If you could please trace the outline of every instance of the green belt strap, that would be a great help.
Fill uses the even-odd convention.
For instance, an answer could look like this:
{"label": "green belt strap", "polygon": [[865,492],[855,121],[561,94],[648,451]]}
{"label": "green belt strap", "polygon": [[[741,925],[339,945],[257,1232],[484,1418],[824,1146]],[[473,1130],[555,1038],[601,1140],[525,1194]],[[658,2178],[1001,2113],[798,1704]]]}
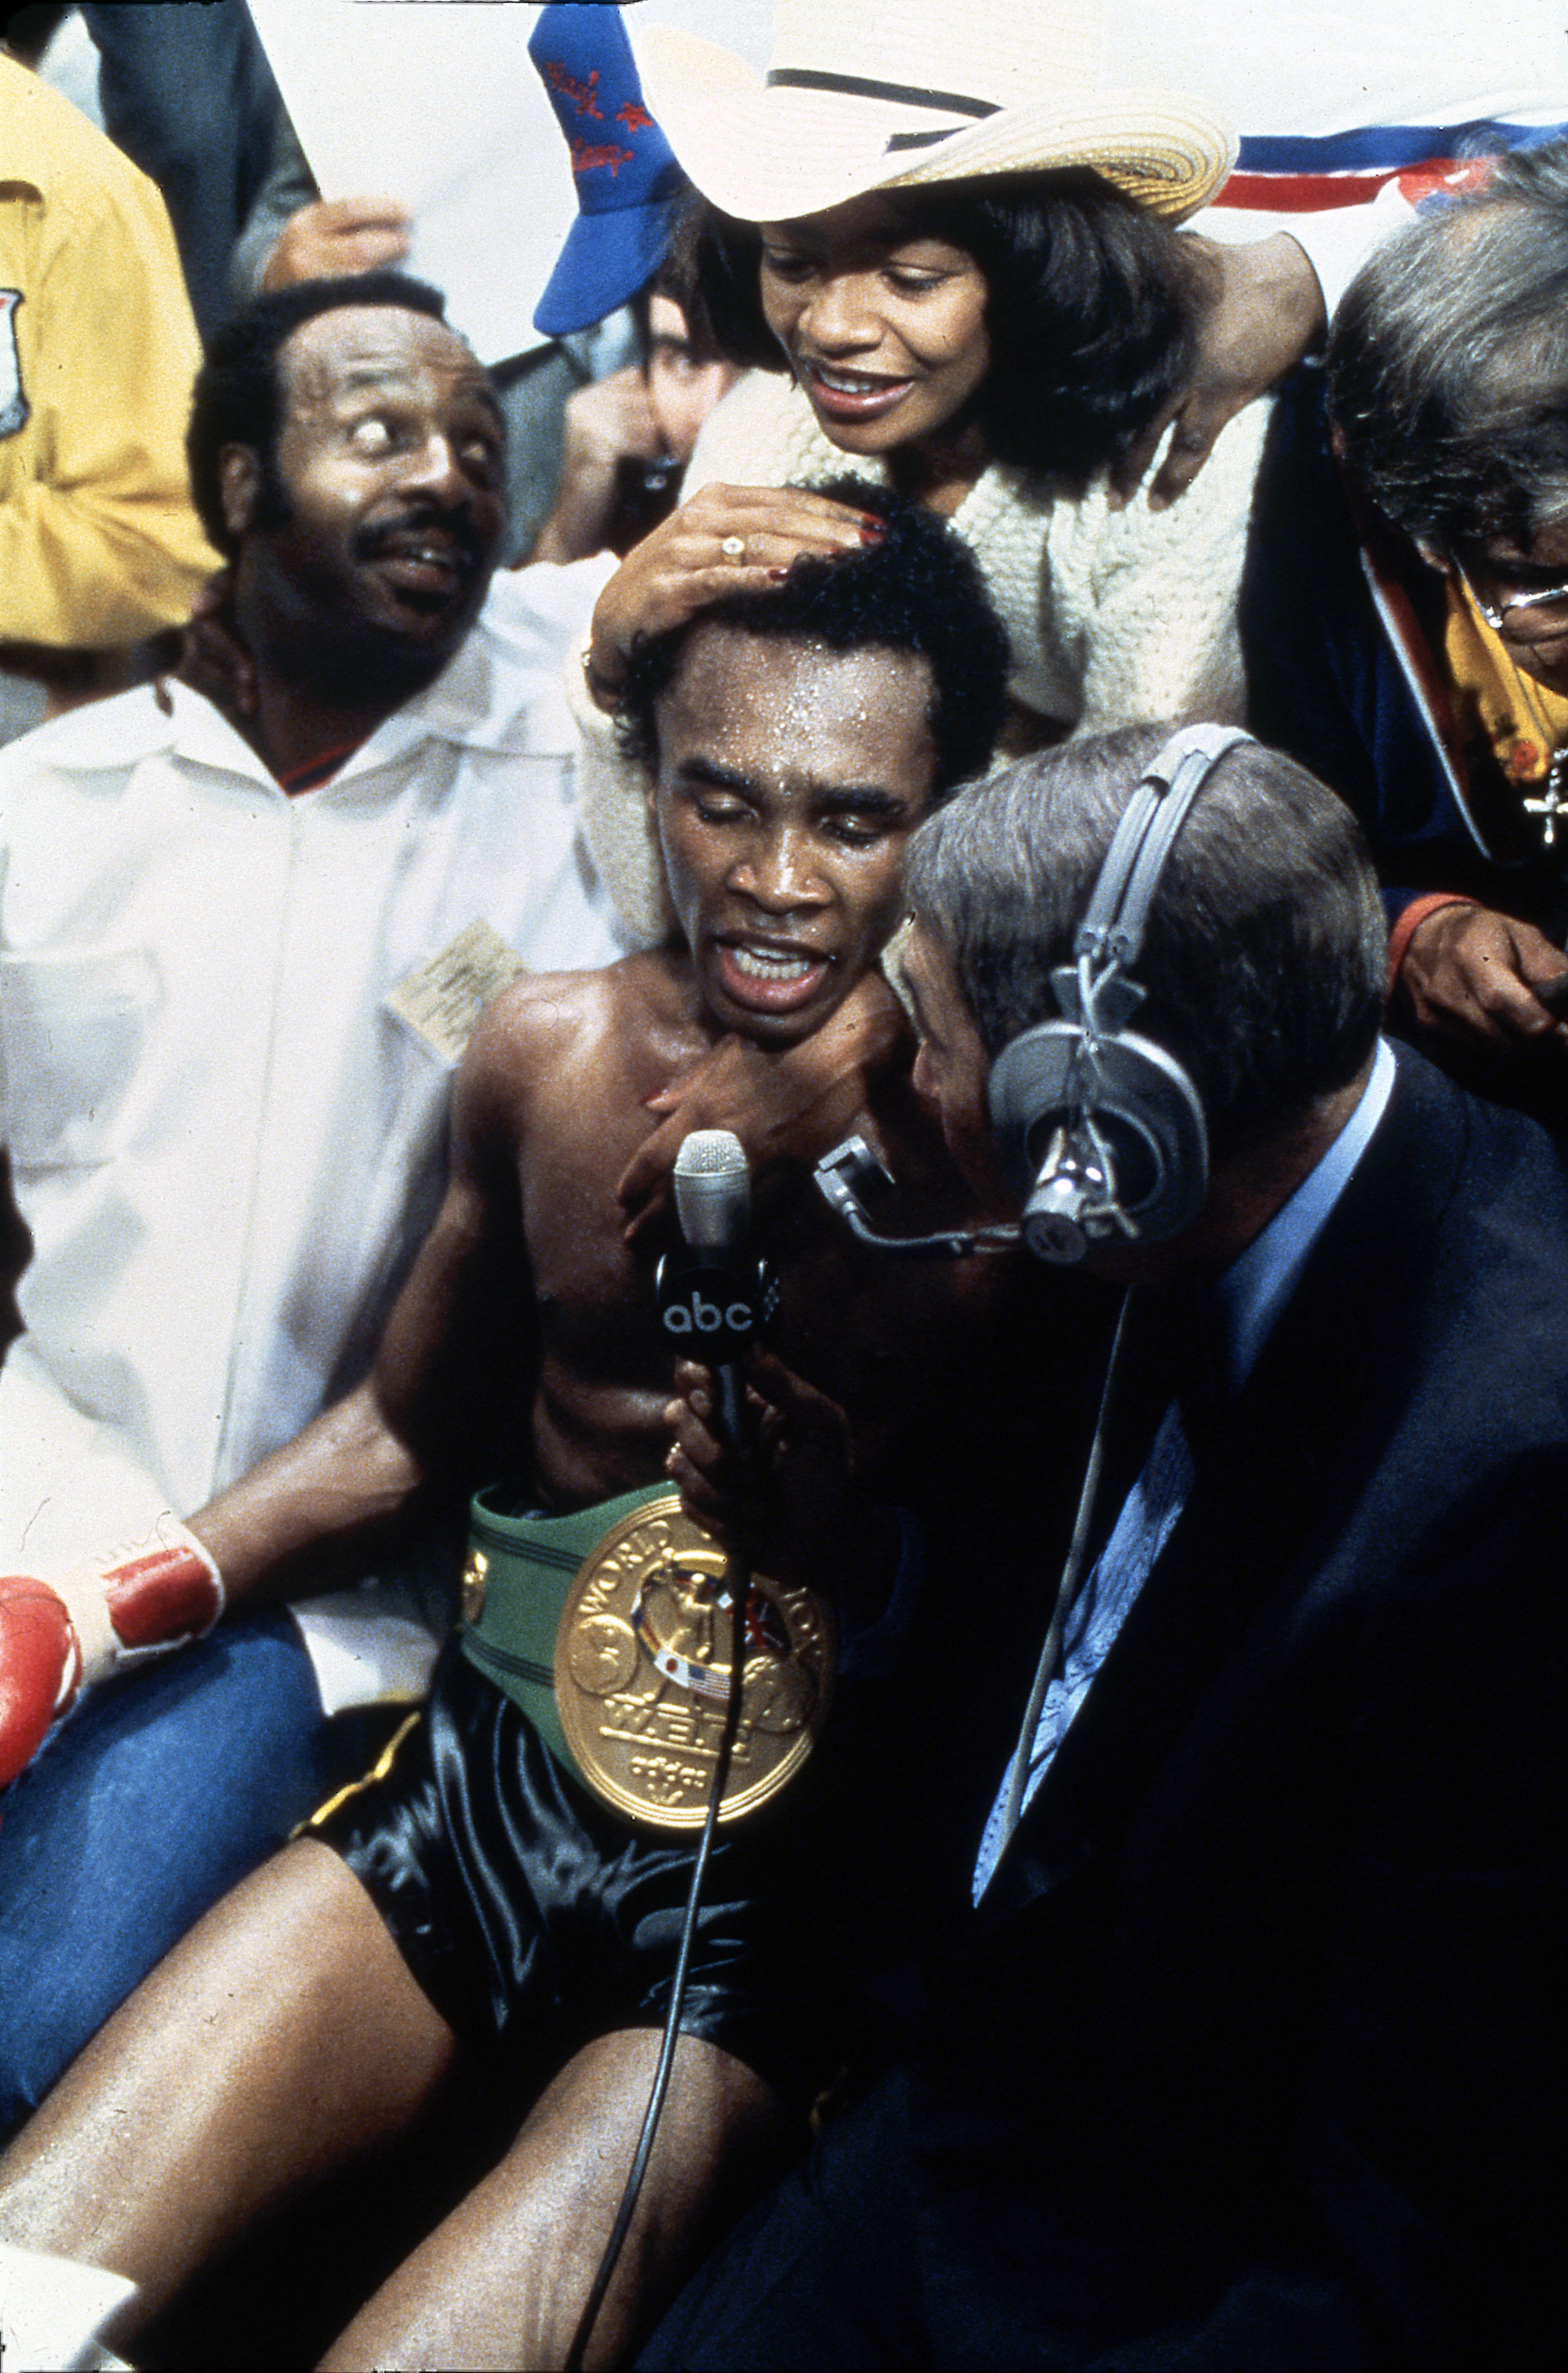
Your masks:
{"label": "green belt strap", "polygon": [[462,1620],[460,1634],[462,1654],[520,1707],[555,1755],[574,1774],[579,1768],[567,1743],[556,1703],[554,1676],[556,1635],[568,1592],[584,1561],[618,1522],[673,1487],[663,1481],[563,1517],[516,1516],[500,1514],[492,1502],[508,1495],[503,1486],[477,1492],[471,1502],[469,1556],[480,1551],[486,1559],[483,1607],[475,1621]]}

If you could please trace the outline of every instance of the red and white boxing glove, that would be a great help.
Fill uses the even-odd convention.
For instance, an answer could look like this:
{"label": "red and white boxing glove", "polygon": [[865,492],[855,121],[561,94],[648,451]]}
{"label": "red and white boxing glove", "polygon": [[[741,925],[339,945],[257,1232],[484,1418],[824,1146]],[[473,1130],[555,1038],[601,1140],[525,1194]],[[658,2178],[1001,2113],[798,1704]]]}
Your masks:
{"label": "red and white boxing glove", "polygon": [[0,1786],[7,1783],[26,1767],[54,1721],[69,1711],[82,1689],[182,1646],[209,1631],[224,1610],[225,1597],[218,1567],[194,1535],[168,1516],[145,1544],[81,1564],[50,1581],[25,1575],[0,1576]]}

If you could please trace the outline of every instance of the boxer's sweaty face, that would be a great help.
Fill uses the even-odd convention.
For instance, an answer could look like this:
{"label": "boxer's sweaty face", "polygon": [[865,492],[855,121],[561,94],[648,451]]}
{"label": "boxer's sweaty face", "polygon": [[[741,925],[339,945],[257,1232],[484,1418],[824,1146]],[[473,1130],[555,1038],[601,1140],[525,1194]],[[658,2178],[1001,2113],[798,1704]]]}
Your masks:
{"label": "boxer's sweaty face", "polygon": [[651,801],[674,908],[690,948],[701,993],[714,1019],[765,1044],[792,1044],[820,1027],[877,958],[901,915],[903,870],[908,837],[929,808],[936,759],[927,717],[932,690],[928,661],[913,654],[875,648],[838,653],[811,642],[757,636],[728,625],[704,624],[689,635],[673,681],[656,704],[660,768]]}

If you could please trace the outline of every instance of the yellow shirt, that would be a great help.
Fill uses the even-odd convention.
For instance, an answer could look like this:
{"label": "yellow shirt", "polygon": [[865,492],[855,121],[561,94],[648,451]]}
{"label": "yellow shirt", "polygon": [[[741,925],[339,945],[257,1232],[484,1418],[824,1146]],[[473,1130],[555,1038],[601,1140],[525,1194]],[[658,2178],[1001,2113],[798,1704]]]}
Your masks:
{"label": "yellow shirt", "polygon": [[182,444],[200,347],[166,211],[156,187],[70,104],[14,60],[0,55],[0,639],[95,649],[134,642],[188,617],[194,590],[218,565],[191,506]]}
{"label": "yellow shirt", "polygon": [[1554,754],[1568,745],[1568,699],[1523,672],[1513,660],[1503,638],[1485,622],[1467,585],[1454,573],[1447,577],[1444,649],[1462,739],[1472,750],[1478,742],[1490,752],[1505,781],[1523,789],[1536,787],[1549,775]]}

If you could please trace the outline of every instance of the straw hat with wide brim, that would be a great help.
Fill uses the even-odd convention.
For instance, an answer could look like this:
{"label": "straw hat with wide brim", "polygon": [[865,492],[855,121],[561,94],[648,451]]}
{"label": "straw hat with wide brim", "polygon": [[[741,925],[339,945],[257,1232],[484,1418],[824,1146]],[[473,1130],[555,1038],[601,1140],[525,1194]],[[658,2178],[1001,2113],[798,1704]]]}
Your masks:
{"label": "straw hat with wide brim", "polygon": [[1173,92],[1113,88],[1104,74],[1101,0],[776,0],[774,59],[764,79],[741,57],[676,29],[629,22],[648,101],[689,179],[720,210],[744,221],[787,220],[816,214],[869,192],[1071,168],[1089,168],[1148,210],[1176,222],[1212,198],[1235,159],[1235,136],[1207,108]]}

